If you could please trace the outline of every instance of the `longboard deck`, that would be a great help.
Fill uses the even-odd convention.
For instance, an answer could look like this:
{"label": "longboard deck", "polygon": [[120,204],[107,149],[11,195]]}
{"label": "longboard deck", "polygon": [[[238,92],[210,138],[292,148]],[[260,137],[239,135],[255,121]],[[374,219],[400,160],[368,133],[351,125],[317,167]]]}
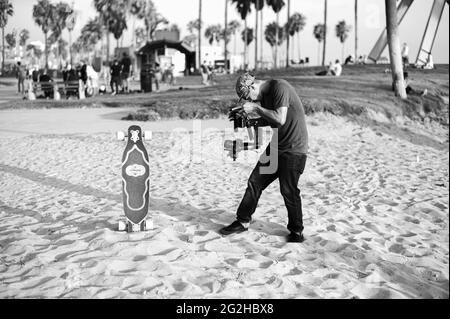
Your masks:
{"label": "longboard deck", "polygon": [[143,135],[140,127],[133,125],[128,128],[128,141],[122,157],[122,175],[123,197],[123,202],[124,212],[128,221],[135,225],[140,225],[147,217],[149,209],[149,193],[150,185],[149,158],[143,142]]}

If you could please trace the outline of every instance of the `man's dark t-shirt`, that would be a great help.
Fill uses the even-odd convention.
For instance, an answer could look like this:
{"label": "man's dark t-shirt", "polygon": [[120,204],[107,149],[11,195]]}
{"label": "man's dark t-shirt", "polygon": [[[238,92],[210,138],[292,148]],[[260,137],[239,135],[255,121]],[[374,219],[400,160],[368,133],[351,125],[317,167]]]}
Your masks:
{"label": "man's dark t-shirt", "polygon": [[125,73],[129,74],[130,73],[131,59],[128,57],[124,57],[121,61],[122,68],[122,72]]}
{"label": "man's dark t-shirt", "polygon": [[111,73],[112,77],[120,77],[121,69],[121,65],[118,63],[114,63],[111,67]]}
{"label": "man's dark t-shirt", "polygon": [[261,106],[267,109],[275,110],[281,107],[288,107],[287,115],[285,124],[278,128],[278,150],[279,154],[284,153],[307,154],[308,150],[308,134],[306,124],[304,108],[300,99],[292,86],[286,80],[280,80],[274,79],[269,81],[269,87],[263,95],[261,102]]}

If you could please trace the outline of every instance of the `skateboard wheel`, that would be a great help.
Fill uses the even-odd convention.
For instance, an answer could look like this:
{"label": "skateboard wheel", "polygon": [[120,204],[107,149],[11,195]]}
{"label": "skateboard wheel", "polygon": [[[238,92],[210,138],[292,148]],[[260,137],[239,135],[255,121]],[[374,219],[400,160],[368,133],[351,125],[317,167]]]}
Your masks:
{"label": "skateboard wheel", "polygon": [[117,134],[117,139],[121,141],[125,140],[126,134],[122,131],[118,131]]}
{"label": "skateboard wheel", "polygon": [[144,131],[144,132],[143,136],[144,140],[151,140],[152,138],[152,131]]}
{"label": "skateboard wheel", "polygon": [[125,231],[126,229],[126,223],[125,223],[121,221],[119,221],[118,226],[118,230],[121,231]]}
{"label": "skateboard wheel", "polygon": [[153,230],[153,221],[149,219],[148,218],[145,222],[145,230]]}
{"label": "skateboard wheel", "polygon": [[138,224],[132,224],[131,227],[131,232],[139,232],[140,230],[140,225]]}

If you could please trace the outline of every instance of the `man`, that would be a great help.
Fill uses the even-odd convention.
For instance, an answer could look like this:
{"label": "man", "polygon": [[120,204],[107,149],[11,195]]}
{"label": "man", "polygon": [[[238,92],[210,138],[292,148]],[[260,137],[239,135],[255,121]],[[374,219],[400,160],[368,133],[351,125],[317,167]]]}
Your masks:
{"label": "man", "polygon": [[18,93],[21,94],[25,94],[25,90],[24,81],[25,81],[27,72],[24,66],[20,64],[22,63],[20,62],[21,61],[17,62],[17,72],[16,77],[18,80]]}
{"label": "man", "polygon": [[206,60],[205,59],[201,65],[202,85],[208,85],[209,72]]}
{"label": "man", "polygon": [[122,71],[122,85],[125,92],[128,93],[129,91],[129,82],[130,74],[132,70],[132,64],[131,60],[126,52],[123,52],[123,57],[121,61]]}
{"label": "man", "polygon": [[401,53],[402,57],[402,61],[404,69],[408,69],[407,68],[409,65],[409,48],[406,42],[404,43],[403,44]]}
{"label": "man", "polygon": [[[226,235],[247,231],[253,214],[256,209],[259,198],[265,188],[278,178],[282,195],[288,212],[288,223],[287,227],[290,233],[287,239],[290,242],[300,242],[304,241],[303,234],[302,205],[298,183],[300,175],[304,172],[308,148],[308,136],[303,105],[295,90],[287,81],[274,79],[266,81],[256,81],[252,75],[246,73],[238,78],[236,85],[236,90],[240,99],[248,100],[243,106],[245,113],[256,113],[271,124],[274,132],[271,142],[265,152],[270,158],[269,167],[264,154],[261,157],[251,174],[248,181],[248,187],[237,211],[237,220],[228,226],[221,229],[219,233]],[[272,170],[267,168],[275,166]]]}
{"label": "man", "polygon": [[118,93],[119,92],[119,88],[121,77],[121,68],[122,68],[118,60],[116,59],[115,59],[111,67],[111,71],[110,69],[111,75],[111,85],[112,95],[114,95]]}

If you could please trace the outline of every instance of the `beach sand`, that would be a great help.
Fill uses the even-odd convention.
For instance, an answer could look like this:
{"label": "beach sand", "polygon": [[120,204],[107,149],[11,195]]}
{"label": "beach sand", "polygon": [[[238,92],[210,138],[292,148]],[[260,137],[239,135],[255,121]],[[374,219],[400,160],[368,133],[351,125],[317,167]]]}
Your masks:
{"label": "beach sand", "polygon": [[[151,164],[151,213],[155,226],[154,230],[138,233],[117,232],[117,223],[124,218],[122,207],[120,164],[125,143],[116,141],[113,132],[6,134],[0,134],[0,298],[449,298],[449,150],[419,145],[357,125],[343,118],[318,113],[308,118],[310,150],[305,171],[299,182],[304,207],[305,243],[285,243],[287,215],[277,180],[263,194],[248,233],[223,237],[217,232],[221,227],[233,221],[249,175],[259,155],[253,151],[242,153],[234,163],[221,149],[228,132],[210,130],[201,136],[181,130],[177,132],[157,130],[146,144]],[[224,119],[221,127],[232,127]],[[132,123],[122,122],[123,130]]]}

